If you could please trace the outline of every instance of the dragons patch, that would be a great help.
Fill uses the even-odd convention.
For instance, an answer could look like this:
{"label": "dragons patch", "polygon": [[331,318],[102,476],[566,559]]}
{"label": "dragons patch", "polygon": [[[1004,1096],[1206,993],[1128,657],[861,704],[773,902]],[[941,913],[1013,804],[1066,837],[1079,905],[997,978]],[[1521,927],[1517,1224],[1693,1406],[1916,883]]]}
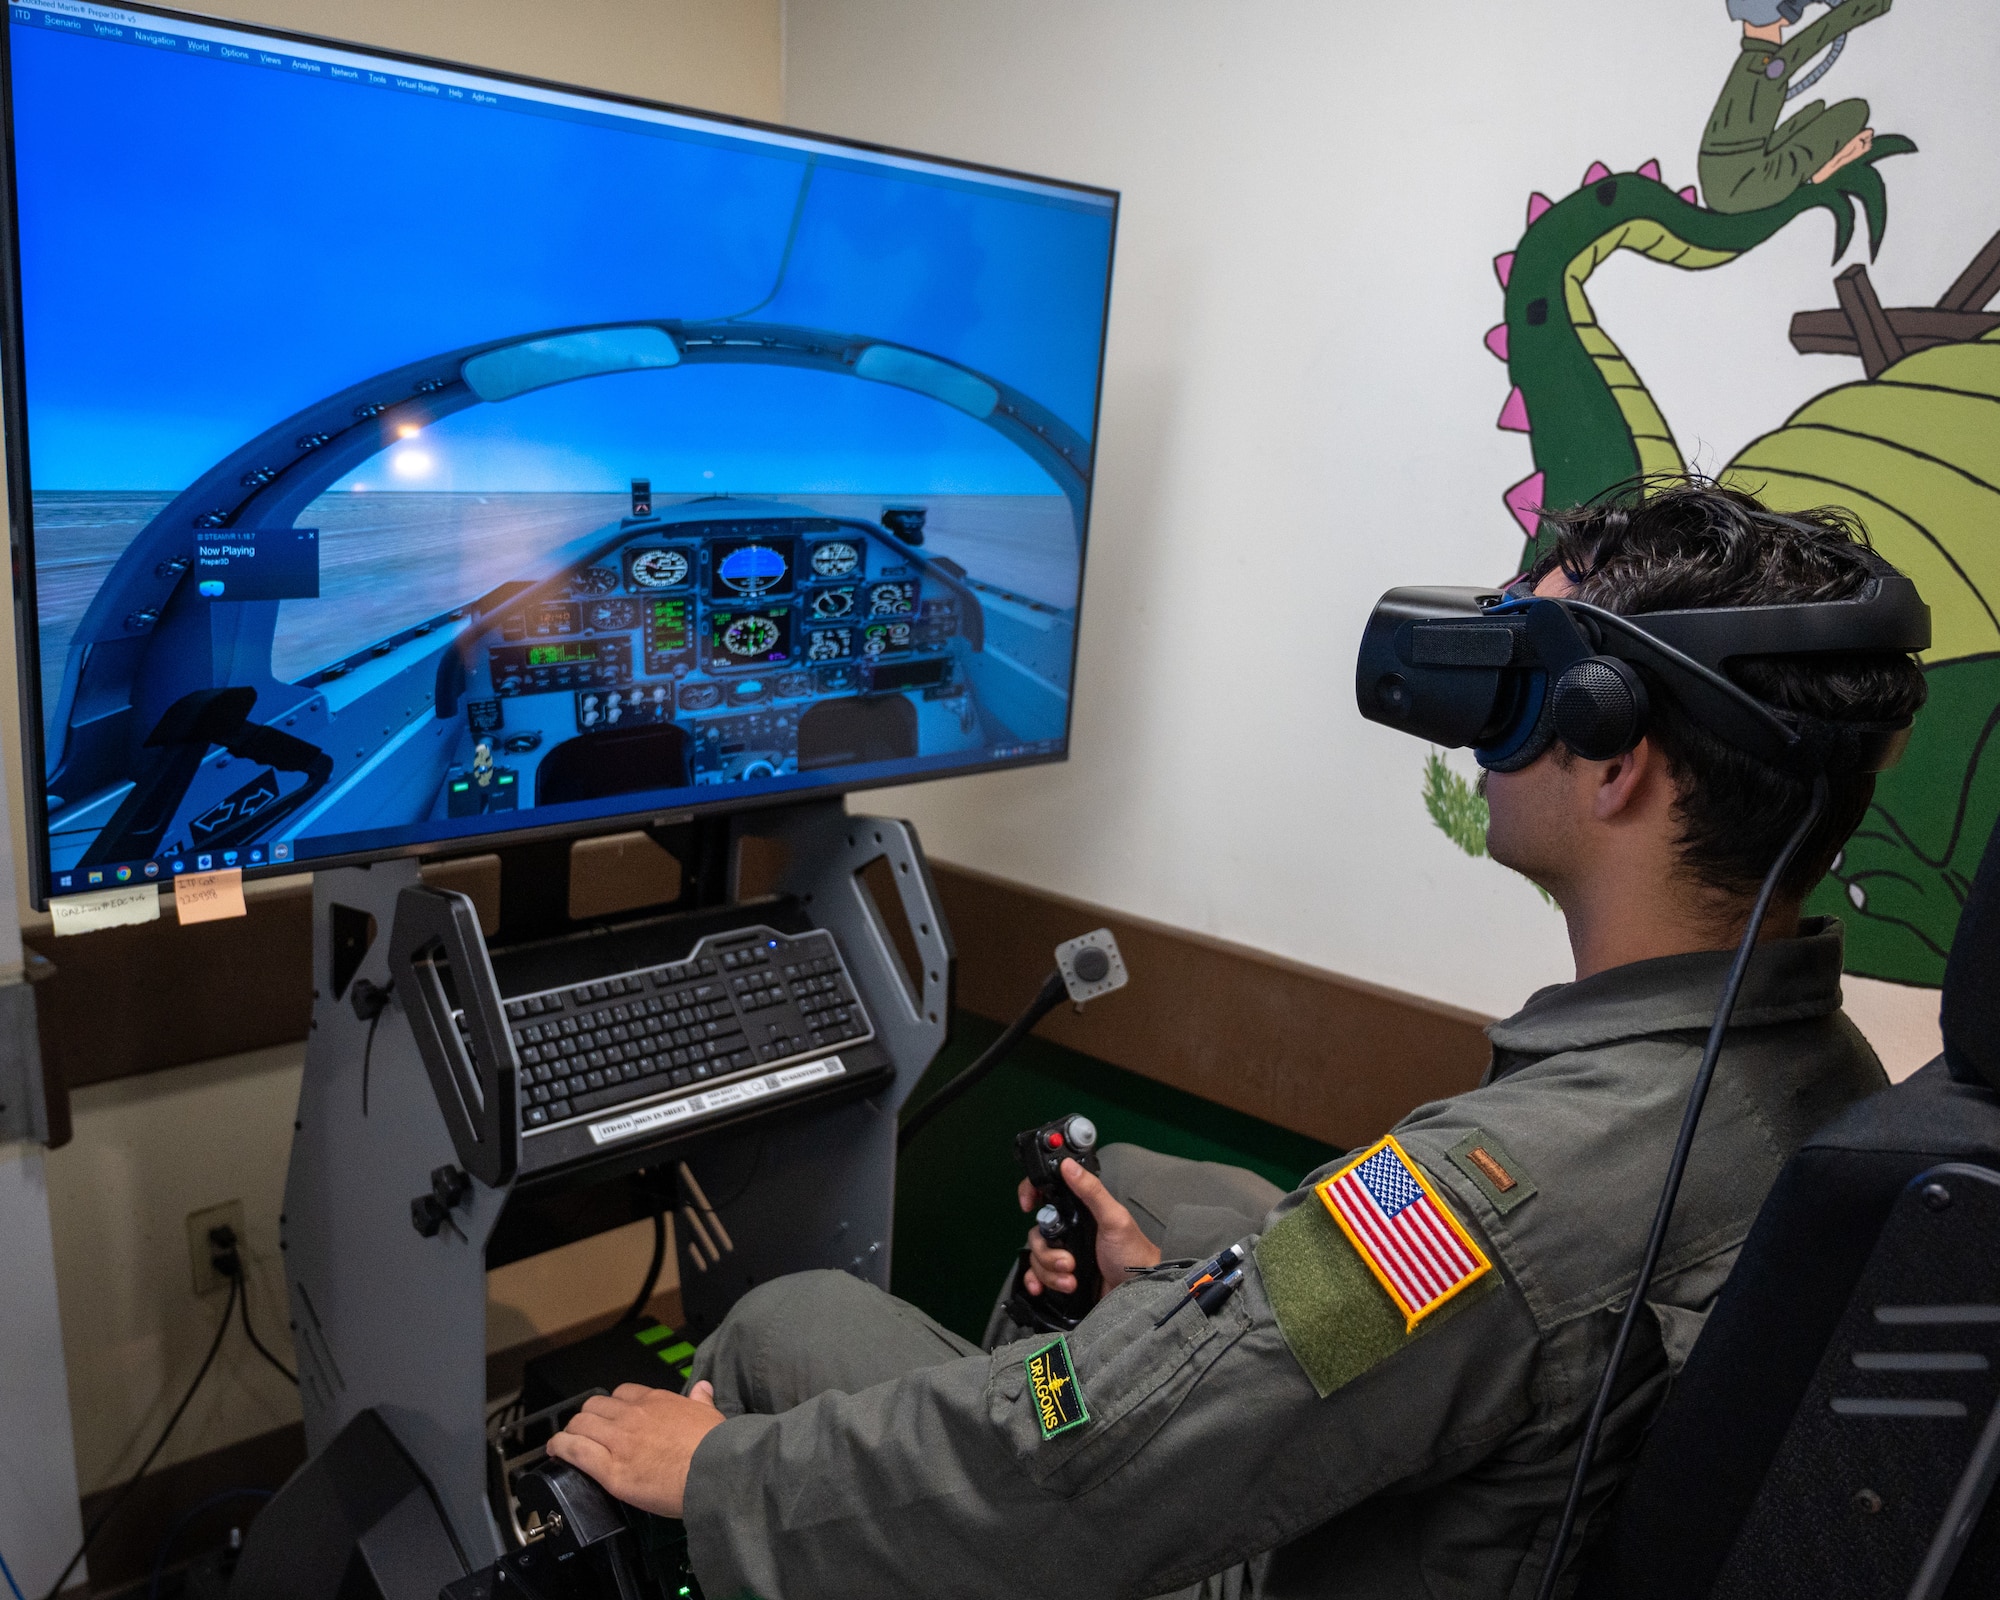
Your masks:
{"label": "dragons patch", "polygon": [[1042,1436],[1045,1441],[1089,1421],[1089,1412],[1077,1382],[1065,1338],[1060,1336],[1026,1358],[1025,1366]]}

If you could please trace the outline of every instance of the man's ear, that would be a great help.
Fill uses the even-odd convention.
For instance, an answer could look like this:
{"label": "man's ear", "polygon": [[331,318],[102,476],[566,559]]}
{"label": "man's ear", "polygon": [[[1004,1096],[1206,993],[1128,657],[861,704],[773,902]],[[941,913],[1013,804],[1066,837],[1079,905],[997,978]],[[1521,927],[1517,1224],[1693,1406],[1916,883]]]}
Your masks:
{"label": "man's ear", "polygon": [[1599,821],[1629,820],[1651,796],[1656,785],[1666,782],[1666,770],[1663,755],[1651,738],[1643,738],[1631,750],[1598,765],[1598,780],[1592,795],[1593,817]]}

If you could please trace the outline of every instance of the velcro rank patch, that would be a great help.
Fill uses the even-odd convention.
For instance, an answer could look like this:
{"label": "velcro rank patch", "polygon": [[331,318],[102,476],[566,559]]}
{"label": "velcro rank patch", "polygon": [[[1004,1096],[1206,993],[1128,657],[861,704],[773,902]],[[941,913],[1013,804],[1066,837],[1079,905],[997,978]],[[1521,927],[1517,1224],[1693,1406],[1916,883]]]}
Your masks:
{"label": "velcro rank patch", "polygon": [[1088,1422],[1089,1413],[1076,1378],[1065,1338],[1060,1336],[1026,1358],[1025,1366],[1042,1436],[1046,1440]]}

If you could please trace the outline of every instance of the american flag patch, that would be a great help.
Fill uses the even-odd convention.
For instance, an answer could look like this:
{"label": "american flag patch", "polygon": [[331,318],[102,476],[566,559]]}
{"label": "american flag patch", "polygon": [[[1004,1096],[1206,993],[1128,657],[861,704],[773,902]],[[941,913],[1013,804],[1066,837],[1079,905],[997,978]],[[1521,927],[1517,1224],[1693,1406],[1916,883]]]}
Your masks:
{"label": "american flag patch", "polygon": [[1406,1332],[1413,1331],[1424,1317],[1491,1270],[1491,1264],[1445,1206],[1392,1135],[1388,1135],[1316,1187],[1329,1212],[1406,1319]]}

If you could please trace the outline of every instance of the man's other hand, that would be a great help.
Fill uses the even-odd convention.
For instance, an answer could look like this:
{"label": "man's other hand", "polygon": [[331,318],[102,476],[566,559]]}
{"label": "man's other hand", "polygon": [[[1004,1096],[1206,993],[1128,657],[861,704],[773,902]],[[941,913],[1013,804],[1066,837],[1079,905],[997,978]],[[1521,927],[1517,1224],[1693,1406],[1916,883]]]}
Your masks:
{"label": "man's other hand", "polygon": [[703,1380],[685,1396],[635,1384],[623,1384],[610,1396],[593,1396],[563,1430],[550,1440],[547,1453],[582,1470],[616,1499],[652,1513],[679,1519],[691,1460],[703,1436],[726,1419],[714,1406],[712,1385]]}
{"label": "man's other hand", "polygon": [[[1073,1159],[1065,1158],[1060,1169],[1067,1186],[1092,1214],[1097,1224],[1097,1258],[1103,1282],[1100,1295],[1125,1282],[1134,1271],[1148,1270],[1161,1260],[1161,1252],[1140,1229],[1128,1210],[1113,1197],[1099,1179]],[[1075,1259],[1071,1253],[1053,1246],[1033,1227],[1028,1236],[1030,1266],[1022,1278],[1029,1294],[1041,1294],[1045,1288],[1061,1293],[1073,1292],[1077,1287]],[[1017,1191],[1022,1211],[1032,1213],[1042,1204],[1032,1184],[1024,1177]]]}

